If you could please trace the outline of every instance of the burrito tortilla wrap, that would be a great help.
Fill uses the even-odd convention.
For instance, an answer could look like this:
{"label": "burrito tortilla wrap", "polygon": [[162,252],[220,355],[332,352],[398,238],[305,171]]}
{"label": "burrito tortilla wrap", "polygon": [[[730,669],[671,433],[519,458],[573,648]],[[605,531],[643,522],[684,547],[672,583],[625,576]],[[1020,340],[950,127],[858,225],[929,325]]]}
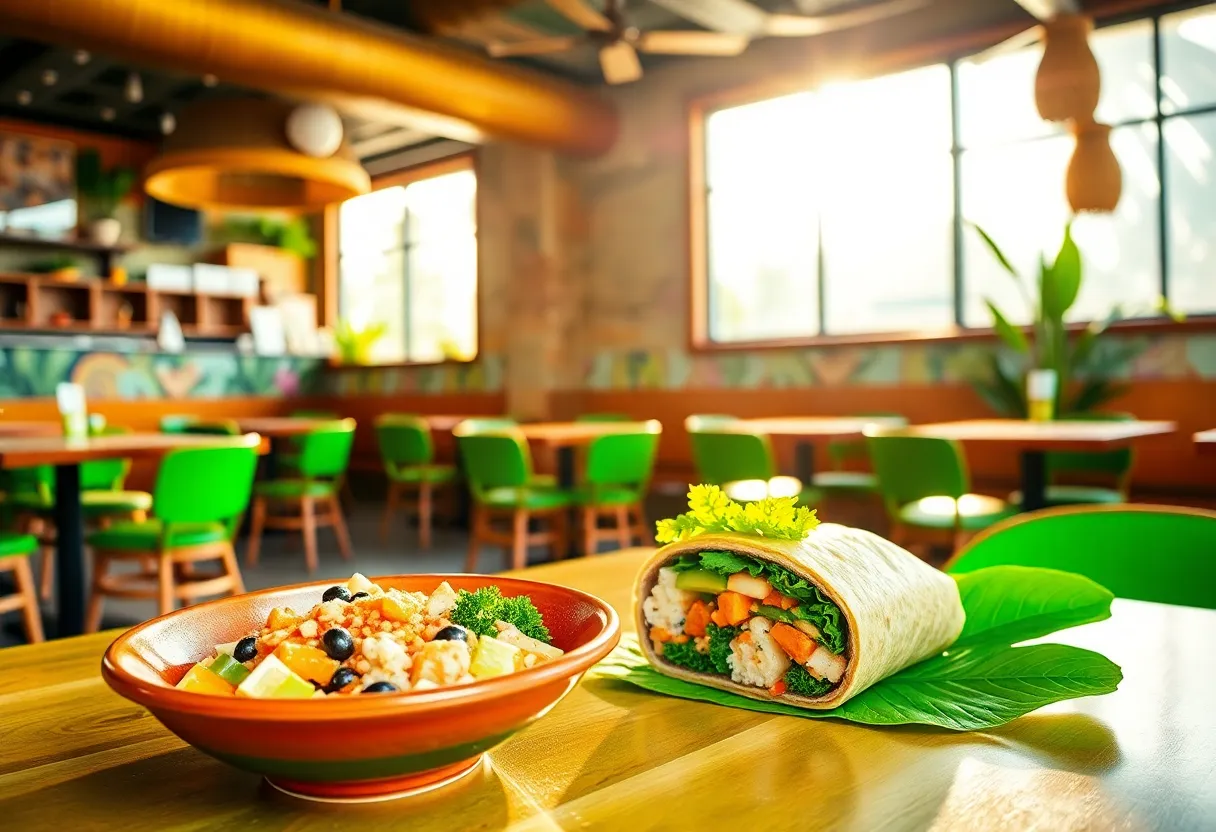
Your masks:
{"label": "burrito tortilla wrap", "polygon": [[[941,652],[957,639],[965,620],[956,582],[900,547],[867,531],[826,523],[810,531],[803,540],[784,540],[730,533],[703,534],[667,545],[655,552],[639,572],[634,597],[640,645],[651,664],[661,673],[757,699],[782,701],[809,709],[832,709],[882,679],[918,661]],[[728,576],[741,563],[752,565]],[[730,588],[718,591],[724,578]],[[713,619],[704,624],[707,610]]]}

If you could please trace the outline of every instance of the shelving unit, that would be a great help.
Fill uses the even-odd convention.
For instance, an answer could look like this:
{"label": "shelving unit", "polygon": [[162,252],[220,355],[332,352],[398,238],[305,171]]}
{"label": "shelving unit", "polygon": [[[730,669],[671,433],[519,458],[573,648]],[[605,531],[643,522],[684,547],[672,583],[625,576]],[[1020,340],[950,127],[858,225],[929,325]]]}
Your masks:
{"label": "shelving unit", "polygon": [[185,334],[198,337],[234,338],[249,330],[250,309],[258,302],[254,297],[206,294],[189,291],[155,291],[142,284],[115,285],[103,280],[64,281],[38,275],[0,274],[0,330],[142,334],[157,334],[161,313],[168,309],[176,315]]}
{"label": "shelving unit", "polygon": [[74,239],[48,239],[25,235],[0,232],[0,247],[11,247],[34,248],[52,251],[73,252],[94,257],[98,260],[100,273],[107,276],[111,273],[115,257],[133,249],[128,245],[104,246],[89,241]]}

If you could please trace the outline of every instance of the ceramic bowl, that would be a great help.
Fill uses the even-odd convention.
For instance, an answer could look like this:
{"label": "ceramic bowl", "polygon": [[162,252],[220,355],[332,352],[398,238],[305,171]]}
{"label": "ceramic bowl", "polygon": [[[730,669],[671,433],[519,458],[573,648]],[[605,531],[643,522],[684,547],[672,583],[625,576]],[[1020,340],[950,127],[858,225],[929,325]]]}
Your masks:
{"label": "ceramic bowl", "polygon": [[251,593],[192,606],[149,621],[124,633],[109,648],[101,664],[104,679],[117,693],[147,708],[164,726],[197,749],[238,768],[265,776],[276,788],[309,798],[337,801],[383,799],[433,788],[474,771],[486,751],[545,714],[576,685],[585,671],[609,653],[619,640],[619,617],[606,602],[574,589],[514,578],[474,575],[413,575],[373,579],[382,587],[430,593],[444,579],[457,589],[471,590],[494,584],[507,596],[528,595],[543,615],[554,645],[567,652],[559,659],[509,675],[436,690],[302,700],[252,700],[179,691],[173,687],[194,662],[212,655],[214,644],[227,643],[261,629],[271,608],[285,606],[302,612],[312,608],[333,580]]}

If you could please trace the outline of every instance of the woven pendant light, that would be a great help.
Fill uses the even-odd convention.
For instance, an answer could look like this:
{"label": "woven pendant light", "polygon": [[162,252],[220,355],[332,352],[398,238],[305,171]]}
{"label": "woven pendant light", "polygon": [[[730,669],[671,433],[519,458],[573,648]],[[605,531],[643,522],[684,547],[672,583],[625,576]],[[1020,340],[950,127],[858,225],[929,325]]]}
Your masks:
{"label": "woven pendant light", "polygon": [[1090,121],[1086,123],[1074,123],[1072,130],[1076,140],[1076,145],[1067,169],[1066,182],[1066,193],[1070,206],[1075,213],[1089,212],[1108,213],[1115,211],[1120,199],[1122,187],[1122,177],[1120,165],[1110,145],[1110,126]]}
{"label": "woven pendant light", "polygon": [[1070,14],[1058,16],[1043,24],[1045,48],[1035,79],[1035,101],[1040,116],[1047,121],[1058,122],[1070,120],[1090,121],[1099,101],[1100,91],[1100,76],[1098,64],[1088,42],[1088,36],[1092,28],[1092,19],[1084,15]]}

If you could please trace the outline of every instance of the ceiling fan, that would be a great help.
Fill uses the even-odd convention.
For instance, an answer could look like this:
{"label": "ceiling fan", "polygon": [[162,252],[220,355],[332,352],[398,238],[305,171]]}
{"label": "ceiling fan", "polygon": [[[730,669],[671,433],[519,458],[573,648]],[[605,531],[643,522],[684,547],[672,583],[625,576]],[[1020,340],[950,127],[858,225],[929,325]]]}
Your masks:
{"label": "ceiling fan", "polygon": [[[809,16],[769,13],[744,0],[730,0],[743,19],[750,22],[745,31],[711,31],[689,30],[643,31],[629,24],[624,13],[624,0],[606,0],[602,13],[583,0],[545,0],[552,8],[587,31],[582,35],[557,36],[510,42],[491,42],[486,49],[492,57],[514,57],[548,55],[572,50],[589,41],[599,47],[599,62],[605,81],[610,84],[623,84],[641,79],[643,72],[638,53],[698,56],[734,56],[744,52],[753,38],[767,36],[806,37],[863,25],[926,5],[929,0],[889,0],[842,12]],[[698,0],[662,0],[660,4],[699,23]]]}

